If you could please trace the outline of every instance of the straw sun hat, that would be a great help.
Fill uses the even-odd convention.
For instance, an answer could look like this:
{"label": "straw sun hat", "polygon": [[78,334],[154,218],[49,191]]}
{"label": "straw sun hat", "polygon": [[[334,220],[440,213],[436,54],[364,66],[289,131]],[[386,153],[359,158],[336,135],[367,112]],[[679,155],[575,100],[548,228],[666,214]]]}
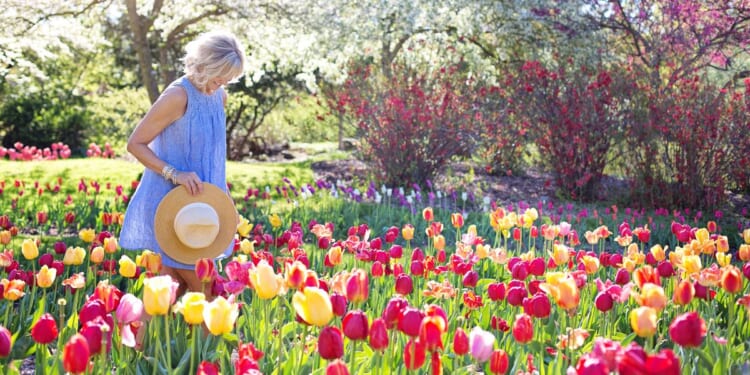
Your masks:
{"label": "straw sun hat", "polygon": [[203,193],[193,196],[182,186],[173,189],[162,199],[157,208],[155,216],[155,231],[156,239],[161,248],[168,256],[177,261],[188,264],[194,264],[201,258],[213,259],[223,253],[229,246],[233,240],[237,222],[237,213],[231,197],[217,186],[209,183],[203,182]]}

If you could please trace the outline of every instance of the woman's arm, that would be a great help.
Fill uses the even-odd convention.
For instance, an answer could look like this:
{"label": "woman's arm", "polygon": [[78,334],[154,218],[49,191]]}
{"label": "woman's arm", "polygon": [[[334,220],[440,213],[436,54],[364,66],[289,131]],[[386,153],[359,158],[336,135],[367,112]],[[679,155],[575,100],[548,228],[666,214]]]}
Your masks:
{"label": "woman's arm", "polygon": [[[140,162],[146,167],[161,175],[167,163],[159,158],[148,146],[150,142],[168,126],[185,114],[187,103],[187,95],[183,88],[177,87],[171,87],[160,96],[137,126],[129,138],[127,145],[127,150]],[[178,172],[176,179],[177,184],[185,186],[192,195],[202,191],[202,185],[200,180],[194,172]]]}

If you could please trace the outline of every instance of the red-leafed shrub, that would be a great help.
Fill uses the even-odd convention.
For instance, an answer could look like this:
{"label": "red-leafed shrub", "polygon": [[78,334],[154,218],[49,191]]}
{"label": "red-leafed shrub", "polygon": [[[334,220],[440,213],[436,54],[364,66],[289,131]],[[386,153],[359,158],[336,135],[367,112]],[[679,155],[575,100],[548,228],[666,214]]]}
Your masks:
{"label": "red-leafed shrub", "polygon": [[631,200],[645,206],[716,208],[726,201],[726,189],[747,190],[750,173],[750,97],[747,86],[750,82],[745,82],[745,89],[736,91],[732,88],[717,88],[696,76],[679,80],[666,88],[654,89],[647,84],[641,84],[633,100],[630,112],[632,116],[625,130],[623,161],[624,169],[631,180],[632,191]]}
{"label": "red-leafed shrub", "polygon": [[522,66],[515,77],[509,79],[505,87],[513,87],[513,105],[520,121],[524,124],[520,129],[529,131],[538,148],[542,164],[552,171],[557,185],[562,193],[574,199],[587,200],[594,199],[606,166],[611,158],[610,148],[619,140],[617,136],[623,117],[621,101],[628,96],[627,88],[620,76],[604,70],[594,70],[583,67],[567,70],[563,68],[549,69],[536,61],[529,61]]}
{"label": "red-leafed shrub", "polygon": [[373,163],[375,177],[384,183],[393,186],[403,186],[414,183],[421,184],[434,176],[453,156],[469,156],[475,147],[477,135],[477,127],[481,120],[480,109],[474,105],[475,82],[467,78],[455,65],[428,72],[403,65],[394,65],[390,79],[372,73],[370,65],[351,70],[349,77],[337,95],[337,107],[344,107],[348,115],[355,119],[362,137],[361,151],[365,159]]}

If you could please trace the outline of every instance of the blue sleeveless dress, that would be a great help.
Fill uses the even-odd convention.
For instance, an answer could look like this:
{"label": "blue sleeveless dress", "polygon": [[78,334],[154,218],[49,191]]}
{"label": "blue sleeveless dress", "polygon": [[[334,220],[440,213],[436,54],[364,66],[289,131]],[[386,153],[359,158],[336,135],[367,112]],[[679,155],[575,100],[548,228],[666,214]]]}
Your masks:
{"label": "blue sleeveless dress", "polygon": [[[222,97],[223,87],[210,95],[202,93],[184,76],[169,85],[182,87],[187,95],[187,105],[185,114],[167,127],[148,145],[158,157],[180,171],[194,171],[202,181],[212,183],[227,191],[226,170],[226,118]],[[123,249],[140,251],[146,248],[162,255],[162,264],[169,267],[183,269],[194,269],[194,265],[178,262],[166,255],[157,243],[154,232],[154,220],[156,209],[162,199],[175,185],[165,179],[158,173],[146,168],[135,192],[132,196],[126,211],[118,243]],[[232,252],[233,243],[227,249],[221,257],[229,256]]]}

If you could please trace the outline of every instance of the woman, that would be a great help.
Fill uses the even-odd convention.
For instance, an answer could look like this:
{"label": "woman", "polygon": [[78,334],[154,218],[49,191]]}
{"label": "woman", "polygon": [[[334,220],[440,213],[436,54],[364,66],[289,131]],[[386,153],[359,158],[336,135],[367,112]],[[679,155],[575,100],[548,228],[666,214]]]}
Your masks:
{"label": "woman", "polygon": [[[166,255],[156,241],[154,231],[154,216],[159,202],[170,190],[182,184],[192,195],[202,192],[204,181],[217,185],[227,191],[227,184],[225,172],[226,158],[226,119],[224,109],[227,97],[223,86],[238,79],[244,73],[245,61],[244,52],[235,36],[227,33],[215,32],[204,34],[186,46],[187,52],[183,60],[185,75],[174,82],[163,92],[134,130],[128,141],[127,150],[146,167],[141,180],[130,202],[126,212],[119,242],[123,248],[134,250],[148,249],[162,255],[163,274],[167,274],[180,283],[180,294],[186,286],[190,291],[202,291],[201,281],[196,276],[193,264],[180,263]],[[231,247],[223,254],[230,255]]]}

